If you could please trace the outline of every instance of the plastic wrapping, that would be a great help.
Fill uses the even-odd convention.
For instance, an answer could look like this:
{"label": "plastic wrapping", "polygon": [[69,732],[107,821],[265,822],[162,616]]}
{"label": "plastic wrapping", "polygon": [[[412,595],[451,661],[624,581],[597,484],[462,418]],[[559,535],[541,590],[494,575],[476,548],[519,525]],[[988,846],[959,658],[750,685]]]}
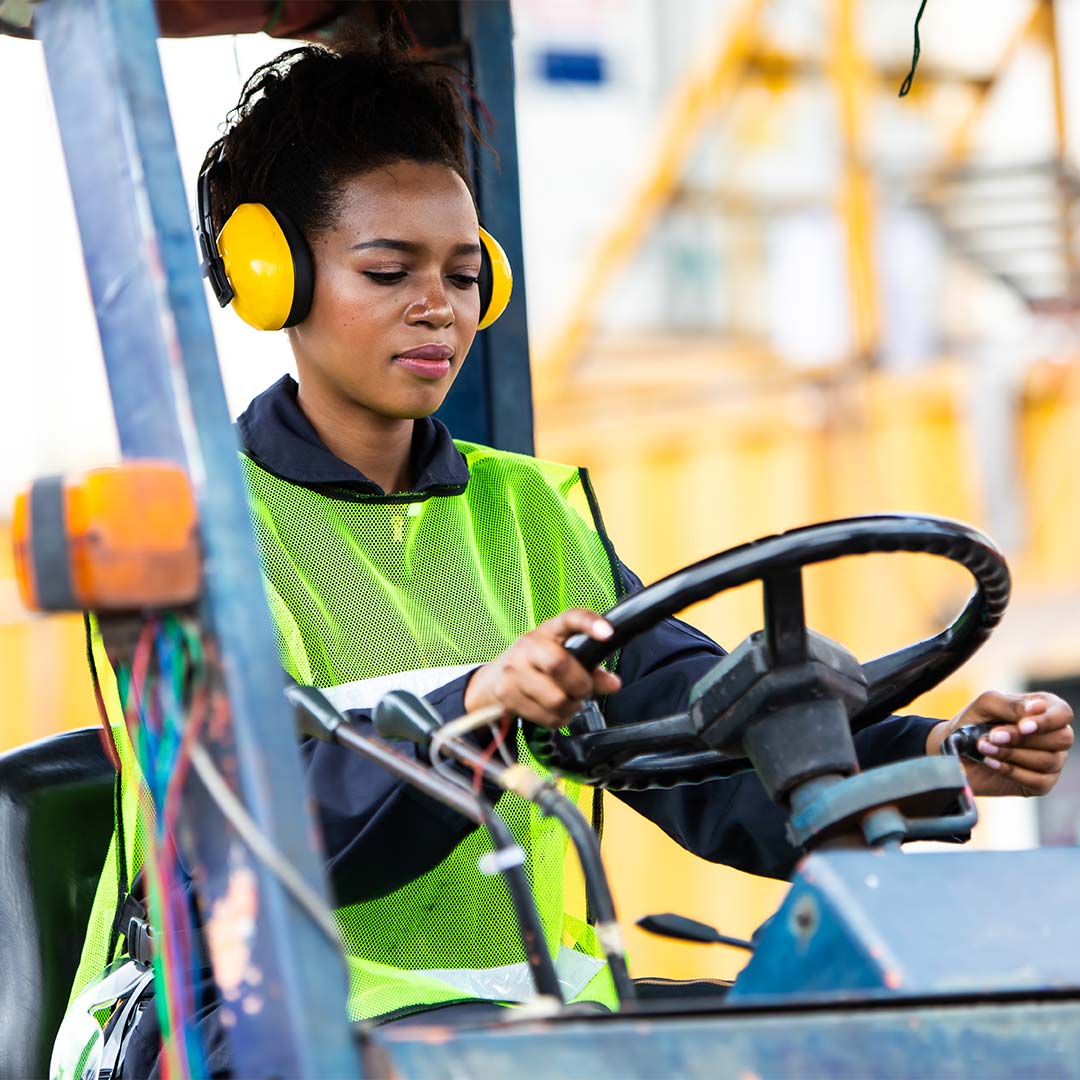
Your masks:
{"label": "plastic wrapping", "polygon": [[50,1062],[49,1080],[98,1080],[105,1044],[104,1031],[93,1014],[140,990],[152,976],[152,969],[144,964],[125,958],[113,962],[81,992],[67,1010],[56,1037]]}

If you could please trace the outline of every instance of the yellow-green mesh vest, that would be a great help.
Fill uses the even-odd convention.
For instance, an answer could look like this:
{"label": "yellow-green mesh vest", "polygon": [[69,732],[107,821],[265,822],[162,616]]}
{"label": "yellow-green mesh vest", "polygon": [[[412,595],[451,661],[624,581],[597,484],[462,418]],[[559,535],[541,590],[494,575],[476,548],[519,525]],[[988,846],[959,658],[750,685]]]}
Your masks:
{"label": "yellow-green mesh vest", "polygon": [[[585,475],[577,469],[457,441],[469,465],[470,478],[463,495],[372,498],[344,490],[327,494],[280,479],[244,455],[253,518],[284,666],[298,682],[328,688],[409,672],[478,664],[491,660],[523,633],[571,606],[604,611],[619,597],[613,567]],[[435,868],[386,897],[337,910],[350,976],[349,1012],[352,1019],[381,1017],[475,997],[511,1001],[527,975],[514,913],[502,877],[481,875],[476,862],[491,846],[485,830],[474,830]],[[615,1004],[614,989],[596,937],[585,919],[584,891],[562,827],[515,796],[504,794],[497,809],[527,853],[526,868],[551,950],[573,999]],[[74,993],[109,959],[100,937],[93,949],[89,938]],[[98,899],[115,905],[116,887],[107,863]],[[90,929],[101,931],[112,912],[96,906]],[[135,834],[133,799],[124,799],[130,817],[129,846]],[[519,740],[519,754],[540,770]],[[575,785],[566,785],[571,799],[579,795]]]}

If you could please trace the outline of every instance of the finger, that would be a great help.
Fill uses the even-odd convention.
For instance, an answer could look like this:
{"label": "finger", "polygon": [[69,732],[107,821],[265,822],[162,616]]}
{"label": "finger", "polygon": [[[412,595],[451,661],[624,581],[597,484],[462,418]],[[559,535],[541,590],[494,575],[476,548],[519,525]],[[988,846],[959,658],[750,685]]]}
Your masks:
{"label": "finger", "polygon": [[1019,743],[1022,737],[1017,724],[1001,724],[994,727],[984,736],[980,740],[980,748],[982,743],[988,743],[993,746],[1000,747],[1011,745],[1015,746]]}
{"label": "finger", "polygon": [[965,711],[970,714],[969,722],[973,721],[994,724],[1017,722],[1025,716],[1023,695],[1007,694],[996,691],[986,691],[978,696]]}
{"label": "finger", "polygon": [[[1052,693],[1026,694],[1023,706],[1028,719],[1035,720],[1036,730],[1044,732],[1062,729],[1070,725],[1073,720],[1073,710],[1067,702]],[[1020,731],[1025,731],[1025,720],[1019,722]]]}
{"label": "finger", "polygon": [[530,699],[535,702],[544,710],[565,720],[570,718],[580,707],[581,699],[571,696],[549,676],[536,668],[524,668],[516,672],[515,681],[519,690]]}
{"label": "finger", "polygon": [[1068,751],[1073,746],[1075,734],[1071,725],[1029,736],[1024,736],[1017,745],[1023,748],[1054,751]]}
{"label": "finger", "polygon": [[526,693],[516,682],[499,695],[499,700],[509,712],[539,726],[547,728],[558,728],[564,725],[566,721],[561,715],[546,708]]}
{"label": "finger", "polygon": [[1072,723],[1072,709],[1061,699],[1047,700],[1043,697],[1034,698],[1029,696],[1018,705],[1023,715],[1016,726],[1020,734],[1027,737],[1040,733],[1045,733],[1063,729]]}
{"label": "finger", "polygon": [[622,685],[621,679],[617,674],[610,672],[603,668],[597,668],[593,674],[593,687],[592,692],[593,696],[613,694],[618,692]]}
{"label": "finger", "polygon": [[581,633],[599,641],[606,641],[614,635],[614,628],[602,616],[586,609],[575,608],[567,610],[559,615],[540,624],[536,629],[553,638],[561,644],[575,633]]}
{"label": "finger", "polygon": [[[1056,782],[1058,773],[1037,772],[1002,761],[996,762],[997,768],[993,771],[1016,785],[1026,795],[1043,795],[1050,791]],[[988,765],[995,759],[989,759],[984,764]]]}
{"label": "finger", "polygon": [[1011,747],[1020,747],[1033,750],[1056,751],[1069,750],[1073,744],[1074,734],[1072,727],[1069,726],[1032,735],[1021,735],[1016,727],[1003,727],[995,728],[979,740],[978,749],[985,754],[993,754],[995,750]]}
{"label": "finger", "polygon": [[562,645],[550,638],[531,638],[528,648],[527,662],[533,667],[547,675],[571,697],[579,701],[587,697],[593,692],[593,679],[585,668]]}
{"label": "finger", "polygon": [[1034,772],[1047,773],[1057,773],[1061,771],[1066,761],[1066,753],[1062,751],[1047,751],[1018,748],[999,748],[996,753],[986,756],[985,764],[992,768],[996,768],[995,763],[1005,763]]}

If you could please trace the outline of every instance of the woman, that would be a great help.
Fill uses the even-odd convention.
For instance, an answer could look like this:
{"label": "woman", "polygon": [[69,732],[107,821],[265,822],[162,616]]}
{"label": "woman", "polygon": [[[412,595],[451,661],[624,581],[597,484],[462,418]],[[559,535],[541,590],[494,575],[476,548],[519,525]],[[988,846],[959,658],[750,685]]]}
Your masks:
{"label": "woman", "polygon": [[[395,685],[420,691],[446,719],[492,705],[543,727],[560,726],[591,696],[604,702],[608,724],[680,711],[692,685],[725,655],[720,647],[686,624],[670,618],[623,649],[616,670],[584,670],[562,646],[574,632],[606,639],[613,630],[598,614],[641,583],[616,557],[582,471],[455,441],[433,416],[463,366],[482,317],[482,235],[465,156],[466,114],[455,83],[442,67],[387,52],[337,54],[312,46],[290,51],[257,71],[245,86],[228,132],[209,150],[201,182],[240,313],[258,325],[286,326],[300,379],[284,378],[252,402],[239,421],[243,460],[284,666],[297,681],[322,686],[362,724],[380,694]],[[513,915],[501,883],[477,872],[484,836],[370,764],[334,746],[310,742],[302,747],[311,791],[318,804],[350,974],[349,1016],[383,1022],[439,1008],[440,1018],[524,999],[527,979]],[[987,764],[965,766],[977,794],[1046,793],[1055,782],[1071,740],[1069,707],[1052,695],[987,693],[951,721],[894,717],[856,736],[860,761],[867,767],[936,750],[953,727],[977,721],[999,725],[983,744]],[[785,877],[797,855],[784,839],[783,818],[752,775],[690,788],[619,795],[693,852],[750,872]],[[498,805],[528,853],[529,875],[568,999],[611,1007],[612,984],[582,905],[563,882],[564,836],[512,795]],[[249,304],[232,238],[232,214],[246,205],[267,207],[299,263],[284,308],[270,314]],[[153,1054],[153,1023],[143,1020],[132,1054]],[[310,304],[304,294],[310,255]]]}

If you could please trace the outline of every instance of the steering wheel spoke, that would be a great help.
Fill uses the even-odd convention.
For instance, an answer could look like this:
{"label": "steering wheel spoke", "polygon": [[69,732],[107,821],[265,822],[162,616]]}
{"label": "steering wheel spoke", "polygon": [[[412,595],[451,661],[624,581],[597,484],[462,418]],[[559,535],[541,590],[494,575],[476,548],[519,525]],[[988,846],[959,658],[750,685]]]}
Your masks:
{"label": "steering wheel spoke", "polygon": [[806,658],[806,628],[801,567],[795,566],[762,577],[765,624],[765,632],[774,665],[778,667],[802,663]]}

